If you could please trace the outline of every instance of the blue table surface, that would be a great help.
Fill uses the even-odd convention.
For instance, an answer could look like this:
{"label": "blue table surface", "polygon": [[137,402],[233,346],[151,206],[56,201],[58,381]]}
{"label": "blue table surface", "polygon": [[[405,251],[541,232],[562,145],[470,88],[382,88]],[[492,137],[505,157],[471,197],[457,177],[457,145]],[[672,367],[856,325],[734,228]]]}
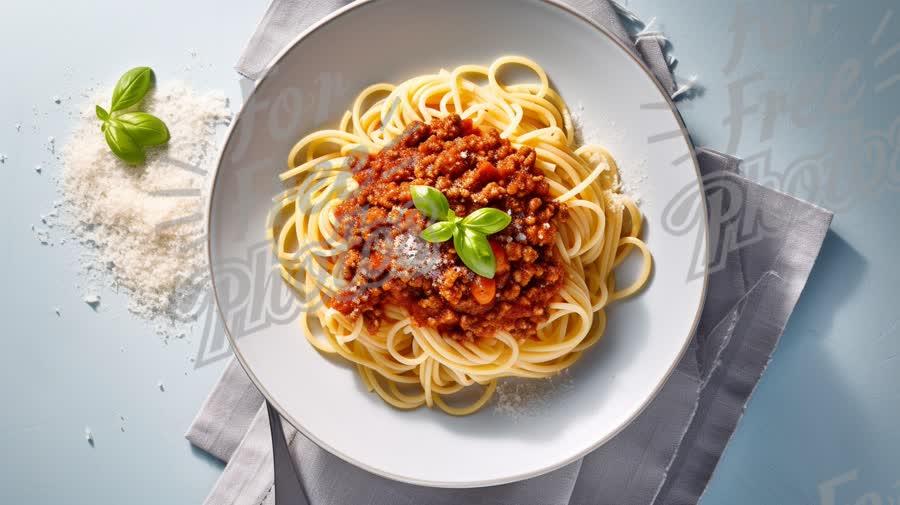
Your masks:
{"label": "blue table surface", "polygon": [[[900,7],[895,0],[761,2],[633,0],[629,5],[646,19],[653,17],[673,42],[680,77],[698,74],[703,94],[681,108],[695,143],[732,152],[753,161],[754,177],[772,180],[836,212],[832,229],[773,360],[756,391],[703,500],[705,505],[900,504],[900,358],[900,269],[896,264],[900,241],[900,160]],[[0,440],[0,503],[184,504],[201,502],[221,472],[221,464],[189,446],[182,435],[225,364],[223,360],[197,369],[191,361],[199,344],[197,335],[164,343],[146,324],[127,313],[124,298],[107,292],[97,314],[83,302],[78,283],[75,245],[41,246],[31,230],[57,197],[53,178],[59,168],[45,146],[50,135],[62,141],[73,124],[69,112],[89,85],[113,83],[124,68],[150,64],[162,78],[181,78],[200,88],[223,88],[237,108],[241,93],[232,66],[269,0],[233,2],[159,0],[142,6],[96,0],[88,2],[7,2],[0,17],[0,60],[4,69],[0,99],[0,152],[9,158],[0,168],[0,216],[3,292],[0,313],[4,324],[0,384],[4,404]],[[823,183],[811,187],[797,166],[834,155],[837,145],[850,152]],[[84,441],[86,425],[95,433],[94,448]]]}

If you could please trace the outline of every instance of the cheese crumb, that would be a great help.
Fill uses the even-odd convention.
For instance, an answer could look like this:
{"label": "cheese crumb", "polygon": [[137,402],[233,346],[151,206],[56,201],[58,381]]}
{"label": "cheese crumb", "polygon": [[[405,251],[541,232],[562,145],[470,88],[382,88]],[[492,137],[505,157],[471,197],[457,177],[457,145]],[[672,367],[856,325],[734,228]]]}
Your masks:
{"label": "cheese crumb", "polygon": [[101,299],[98,294],[89,294],[84,297],[83,301],[94,309],[96,310],[100,303]]}
{"label": "cheese crumb", "polygon": [[31,225],[31,229],[35,236],[35,237],[41,245],[53,245],[50,238],[49,231],[50,230],[38,228],[34,225]]}

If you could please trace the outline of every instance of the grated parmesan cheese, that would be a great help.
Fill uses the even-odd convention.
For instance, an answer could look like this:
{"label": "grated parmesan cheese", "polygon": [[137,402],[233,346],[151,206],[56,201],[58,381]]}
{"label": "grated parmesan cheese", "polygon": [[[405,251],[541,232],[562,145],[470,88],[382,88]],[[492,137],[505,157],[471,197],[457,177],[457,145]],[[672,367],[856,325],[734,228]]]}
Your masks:
{"label": "grated parmesan cheese", "polygon": [[527,379],[507,378],[499,381],[494,394],[495,401],[494,406],[494,412],[511,418],[515,421],[526,416],[534,416],[539,414],[547,399],[564,393],[572,388],[573,382],[567,369],[554,377],[545,379]]}
{"label": "grated parmesan cheese", "polygon": [[111,89],[89,97],[78,115],[74,131],[61,150],[62,169],[58,182],[69,229],[86,250],[79,265],[89,284],[88,291],[95,291],[104,280],[130,297],[129,310],[146,319],[180,320],[177,302],[205,285],[205,257],[203,248],[204,196],[185,196],[171,190],[206,190],[215,152],[216,127],[231,120],[226,96],[221,92],[200,93],[181,82],[160,83],[144,101],[140,108],[161,118],[168,126],[172,138],[165,147],[147,149],[147,162],[138,168],[127,165],[110,152],[95,116],[94,104],[110,103]]}
{"label": "grated parmesan cheese", "polygon": [[440,272],[439,267],[444,263],[438,244],[433,244],[411,234],[405,233],[393,238],[393,253],[395,264],[397,268],[394,273],[408,278],[420,276],[436,277]]}
{"label": "grated parmesan cheese", "polygon": [[[589,124],[585,119],[585,108],[583,102],[578,102],[576,106],[570,110],[570,116],[574,130],[576,143],[581,144],[610,144],[615,145],[621,143],[624,138],[624,134],[615,122],[601,117],[597,120],[599,124]],[[640,189],[647,178],[646,159],[639,164],[630,163],[624,170],[620,164],[618,173],[619,178],[617,190],[630,196],[636,203],[641,204],[642,197]]]}
{"label": "grated parmesan cheese", "polygon": [[646,168],[646,160],[642,160],[640,163],[631,165],[628,170],[622,171],[620,168],[619,177],[619,189],[624,193],[630,196],[638,204],[642,203],[644,197],[640,190],[644,186],[648,176]]}

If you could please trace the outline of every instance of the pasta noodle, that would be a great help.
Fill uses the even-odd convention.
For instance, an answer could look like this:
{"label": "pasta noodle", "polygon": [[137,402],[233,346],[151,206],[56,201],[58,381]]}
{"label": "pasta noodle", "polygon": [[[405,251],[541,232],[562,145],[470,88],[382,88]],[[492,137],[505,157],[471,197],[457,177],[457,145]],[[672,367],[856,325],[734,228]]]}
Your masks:
{"label": "pasta noodle", "polygon": [[[599,145],[576,146],[575,131],[566,103],[550,86],[546,71],[525,57],[509,56],[497,59],[488,67],[468,64],[449,71],[415,77],[398,85],[376,84],[362,91],[341,119],[337,129],[315,131],[298,141],[288,156],[288,169],[279,176],[289,188],[276,198],[268,229],[284,280],[300,294],[306,307],[300,322],[304,334],[319,352],[334,354],[354,363],[367,388],[398,409],[436,406],[452,415],[471,414],[488,402],[500,377],[546,378],[561,372],[601,339],[606,323],[605,307],[612,302],[635,295],[649,280],[652,263],[649,249],[641,239],[642,216],[635,202],[619,190],[618,167],[610,154]],[[568,219],[559,224],[555,247],[565,268],[565,281],[557,300],[549,305],[547,318],[533,338],[520,341],[503,331],[470,341],[447,338],[432,328],[417,326],[403,307],[387,307],[385,323],[371,333],[360,316],[354,320],[329,307],[329,301],[346,283],[336,265],[347,248],[336,232],[335,207],[358,187],[348,166],[355,155],[377,153],[397,139],[412,121],[426,122],[453,114],[470,119],[476,128],[495,129],[516,148],[530,146],[538,156],[535,164],[545,175],[553,198],[567,207]],[[618,287],[613,273],[635,251],[643,262],[640,274],[628,287]],[[510,64],[524,67],[536,75],[537,83],[506,84],[500,79],[502,69]],[[482,391],[475,400],[459,407],[447,398],[478,384]]]}

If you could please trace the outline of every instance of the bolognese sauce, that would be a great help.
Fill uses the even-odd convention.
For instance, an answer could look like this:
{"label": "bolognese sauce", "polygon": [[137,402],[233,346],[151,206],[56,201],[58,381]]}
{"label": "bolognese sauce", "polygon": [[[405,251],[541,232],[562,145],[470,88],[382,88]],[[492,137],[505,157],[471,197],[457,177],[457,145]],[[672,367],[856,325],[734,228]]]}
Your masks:
{"label": "bolognese sauce", "polygon": [[[336,266],[348,284],[327,302],[334,309],[353,318],[363,317],[372,332],[380,325],[390,305],[407,308],[415,325],[437,329],[443,336],[463,340],[492,337],[497,331],[506,331],[521,341],[536,336],[538,326],[547,319],[550,303],[557,297],[564,283],[564,269],[556,251],[557,224],[566,218],[566,207],[551,199],[548,182],[535,164],[536,155],[530,147],[515,148],[496,131],[475,129],[470,121],[455,115],[429,123],[413,122],[391,146],[374,155],[357,158],[350,167],[359,187],[335,209],[337,228],[348,248]],[[512,221],[507,228],[488,237],[497,264],[493,280],[475,274],[464,265],[455,252],[452,241],[432,245],[418,236],[431,222],[411,204],[410,185],[429,185],[443,192],[456,216],[463,217],[485,206],[508,212]]]}

